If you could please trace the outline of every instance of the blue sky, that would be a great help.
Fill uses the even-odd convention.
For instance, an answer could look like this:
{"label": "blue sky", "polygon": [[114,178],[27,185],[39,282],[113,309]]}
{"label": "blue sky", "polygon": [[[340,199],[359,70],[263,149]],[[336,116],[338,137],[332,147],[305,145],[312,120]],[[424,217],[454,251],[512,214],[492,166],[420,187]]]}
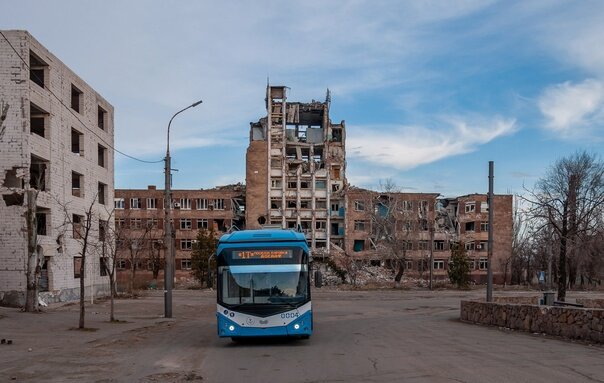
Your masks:
{"label": "blue sky", "polygon": [[[27,30],[115,106],[116,147],[124,152],[148,160],[161,160],[165,153],[165,131],[171,114],[201,98],[205,103],[178,116],[172,124],[171,149],[175,188],[204,188],[245,180],[245,152],[248,142],[249,123],[263,116],[267,75],[272,84],[290,86],[289,99],[297,101],[324,100],[326,88],[332,90],[331,120],[347,122],[347,176],[351,184],[376,189],[380,179],[390,178],[408,191],[438,192],[448,196],[487,191],[488,160],[495,161],[495,190],[499,193],[522,193],[523,184],[530,187],[556,159],[583,149],[602,155],[604,118],[604,1],[529,1],[303,1],[206,2],[192,1],[4,1],[0,16],[0,28]],[[115,188],[145,188],[148,184],[163,185],[163,164],[143,164],[116,154]]]}

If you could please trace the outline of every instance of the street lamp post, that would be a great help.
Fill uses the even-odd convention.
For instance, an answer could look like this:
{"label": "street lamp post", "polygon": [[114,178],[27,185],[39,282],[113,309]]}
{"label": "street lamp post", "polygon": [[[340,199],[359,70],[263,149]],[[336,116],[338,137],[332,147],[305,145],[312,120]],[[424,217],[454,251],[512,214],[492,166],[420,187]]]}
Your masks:
{"label": "street lamp post", "polygon": [[165,214],[164,227],[165,233],[164,242],[166,246],[164,268],[164,294],[165,318],[172,318],[172,292],[174,276],[174,245],[172,235],[171,208],[172,207],[171,176],[171,160],[169,147],[170,127],[172,120],[179,114],[190,108],[195,107],[203,102],[200,100],[179,111],[173,115],[169,122],[167,132],[167,147],[165,161],[165,178],[164,201],[164,210]]}

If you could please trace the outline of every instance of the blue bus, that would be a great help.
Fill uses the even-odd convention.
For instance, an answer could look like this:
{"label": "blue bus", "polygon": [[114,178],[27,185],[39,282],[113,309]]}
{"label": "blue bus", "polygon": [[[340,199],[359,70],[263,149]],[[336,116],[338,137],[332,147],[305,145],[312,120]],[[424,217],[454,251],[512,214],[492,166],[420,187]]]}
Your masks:
{"label": "blue bus", "polygon": [[219,337],[231,337],[234,341],[244,337],[275,336],[286,336],[307,339],[311,335],[313,324],[310,289],[309,262],[309,249],[303,234],[289,230],[245,230],[223,235],[219,241],[216,253],[217,275],[217,317]]}

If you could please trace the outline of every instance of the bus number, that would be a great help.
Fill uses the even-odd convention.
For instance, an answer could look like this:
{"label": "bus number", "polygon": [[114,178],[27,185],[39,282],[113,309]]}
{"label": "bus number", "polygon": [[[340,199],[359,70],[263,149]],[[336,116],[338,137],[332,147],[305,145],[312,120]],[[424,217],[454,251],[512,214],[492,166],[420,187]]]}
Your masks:
{"label": "bus number", "polygon": [[281,318],[284,319],[288,319],[295,318],[299,317],[299,313],[297,312],[287,312],[289,313],[285,313],[281,314]]}

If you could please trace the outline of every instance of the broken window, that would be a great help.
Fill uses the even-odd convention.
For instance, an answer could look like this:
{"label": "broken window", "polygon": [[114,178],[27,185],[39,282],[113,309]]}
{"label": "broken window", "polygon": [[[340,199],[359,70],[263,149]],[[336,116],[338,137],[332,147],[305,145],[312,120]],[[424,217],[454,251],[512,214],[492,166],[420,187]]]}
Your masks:
{"label": "broken window", "polygon": [[49,138],[48,132],[49,122],[48,122],[50,114],[38,107],[34,104],[30,102],[30,132],[44,138]]}
{"label": "broken window", "polygon": [[281,189],[282,187],[282,180],[280,179],[271,179],[271,188],[274,189]]}
{"label": "broken window", "polygon": [[282,203],[280,198],[272,198],[271,201],[271,209],[281,209]]}
{"label": "broken window", "polygon": [[293,160],[297,159],[297,151],[295,147],[287,147],[286,150],[286,158],[289,160]]}
{"label": "broken window", "polygon": [[326,227],[326,221],[319,221],[319,220],[315,222],[315,227],[317,231],[325,231]]}
{"label": "broken window", "polygon": [[354,223],[354,230],[357,231],[365,231],[366,229],[366,222],[361,220],[355,220]]}
{"label": "broken window", "polygon": [[302,148],[301,151],[301,159],[304,161],[308,162],[310,159],[310,149],[308,148]]}
{"label": "broken window", "polygon": [[310,187],[310,181],[301,181],[300,184],[300,188],[303,189],[309,189]]}
{"label": "broken window", "polygon": [[107,148],[106,148],[99,144],[98,147],[98,165],[102,167],[106,167],[107,157]]}
{"label": "broken window", "polygon": [[286,207],[290,209],[294,209],[298,206],[297,205],[295,200],[287,200],[286,203]]}
{"label": "broken window", "polygon": [[82,105],[83,93],[76,87],[72,84],[71,87],[71,108],[75,111],[79,113],[82,109]]}
{"label": "broken window", "polygon": [[434,250],[437,251],[444,251],[445,249],[445,241],[441,240],[438,240],[434,241]]}
{"label": "broken window", "polygon": [[311,221],[301,221],[300,223],[300,227],[302,231],[302,232],[307,233],[311,231],[311,226],[312,228]]}
{"label": "broken window", "polygon": [[288,181],[287,184],[287,188],[290,189],[296,189],[297,187],[297,182],[295,181]]}
{"label": "broken window", "polygon": [[364,211],[365,209],[365,202],[360,200],[355,200],[354,203],[354,210],[357,211]]}
{"label": "broken window", "polygon": [[465,231],[467,232],[471,232],[475,231],[475,222],[466,222],[465,225]]}
{"label": "broken window", "polygon": [[421,232],[422,231],[428,231],[429,227],[428,220],[426,219],[420,219],[419,224]]}
{"label": "broken window", "polygon": [[41,191],[46,191],[46,172],[49,166],[49,162],[41,158],[31,155],[30,174],[30,178],[29,182],[31,188]]}
{"label": "broken window", "polygon": [[208,220],[206,219],[197,219],[197,228],[200,229],[208,229]]}
{"label": "broken window", "polygon": [[83,175],[80,174],[72,171],[72,195],[78,197],[84,197],[84,193],[83,186],[84,184],[83,179]]}
{"label": "broken window", "polygon": [[332,192],[336,192],[340,190],[341,186],[339,183],[333,183],[332,186]]}
{"label": "broken window", "polygon": [[224,199],[214,199],[213,202],[213,209],[216,210],[224,210]]}
{"label": "broken window", "polygon": [[30,58],[29,56],[30,61],[29,65],[30,69],[30,80],[44,89],[45,87],[47,76],[46,74],[48,70],[48,64],[46,63],[31,51],[30,52]]}
{"label": "broken window", "polygon": [[330,234],[335,236],[339,235],[339,224],[337,223],[331,223],[331,225]]}
{"label": "broken window", "polygon": [[183,230],[191,230],[192,228],[192,220],[187,218],[182,218],[184,219],[180,219],[180,229]]}
{"label": "broken window", "polygon": [[315,209],[326,209],[327,207],[326,202],[327,204],[326,200],[320,199],[315,201]]}
{"label": "broken window", "polygon": [[114,208],[117,209],[124,209],[125,205],[125,202],[124,198],[114,198]]}
{"label": "broken window", "polygon": [[323,161],[323,152],[322,148],[316,147],[315,146],[312,158],[314,162],[315,162],[319,163]]}
{"label": "broken window", "polygon": [[97,124],[100,129],[105,130],[106,123],[106,119],[107,113],[101,106],[98,106],[97,117]]}
{"label": "broken window", "polygon": [[104,205],[105,205],[106,201],[107,185],[103,183],[99,182],[98,185],[98,203]]}
{"label": "broken window", "polygon": [[429,250],[429,245],[428,241],[424,240],[420,240],[419,242],[418,240],[418,250]]}
{"label": "broken window", "polygon": [[465,205],[465,213],[470,213],[475,212],[475,202],[467,202]]}
{"label": "broken window", "polygon": [[83,134],[80,132],[72,128],[71,131],[71,152],[79,155],[82,156],[84,155],[84,149]]}
{"label": "broken window", "polygon": [[301,200],[300,203],[300,208],[303,209],[309,209],[311,206],[311,201],[309,200]]}
{"label": "broken window", "polygon": [[286,224],[287,224],[287,228],[290,229],[296,229],[297,225],[297,222],[295,221],[287,221]]}

